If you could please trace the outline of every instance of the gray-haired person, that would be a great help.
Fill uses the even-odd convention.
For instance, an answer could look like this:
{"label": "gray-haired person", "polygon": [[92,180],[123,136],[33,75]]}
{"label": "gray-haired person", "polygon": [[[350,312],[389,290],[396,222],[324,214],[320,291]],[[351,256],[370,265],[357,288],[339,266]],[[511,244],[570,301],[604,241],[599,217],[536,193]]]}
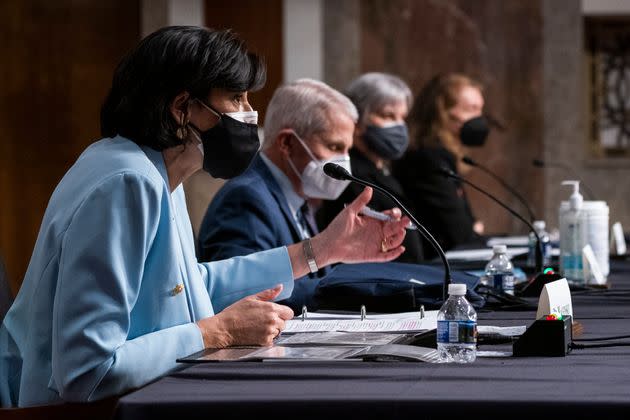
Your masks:
{"label": "gray-haired person", "polygon": [[[344,92],[358,109],[359,118],[353,137],[353,147],[349,153],[353,175],[385,187],[405,202],[403,190],[399,183],[390,173],[390,163],[394,160],[401,158],[407,149],[409,142],[408,130],[405,121],[412,103],[412,96],[408,85],[400,78],[390,74],[374,72],[364,74],[352,81]],[[342,209],[359,195],[361,189],[360,185],[351,184],[336,200],[324,202],[317,214],[317,220],[320,228],[326,227]],[[422,242],[416,234],[406,236],[404,243],[406,250],[398,259],[399,262],[417,262],[423,260]],[[388,198],[376,193],[367,206],[378,211],[383,211],[391,207],[392,203]]]}
{"label": "gray-haired person", "polygon": [[[297,243],[319,235],[309,204],[313,200],[335,200],[347,186],[347,182],[333,179],[323,173],[324,164],[334,162],[350,169],[348,151],[352,145],[354,130],[358,115],[355,107],[347,97],[322,82],[310,79],[301,79],[280,87],[275,92],[267,108],[264,127],[265,138],[262,151],[246,172],[225,184],[212,201],[206,213],[199,232],[198,257],[204,261],[215,261]],[[313,309],[312,298],[317,284],[326,271],[317,261],[309,261],[309,274],[296,281],[292,295],[282,302],[298,312],[304,304]],[[360,194],[350,207],[360,209],[368,202],[372,192],[368,190]],[[402,237],[396,236],[383,242],[382,251],[387,254],[390,248],[402,242]],[[401,247],[390,259],[397,257],[403,252]],[[358,223],[367,223],[367,218],[359,218]],[[307,256],[310,250],[304,249]]]}

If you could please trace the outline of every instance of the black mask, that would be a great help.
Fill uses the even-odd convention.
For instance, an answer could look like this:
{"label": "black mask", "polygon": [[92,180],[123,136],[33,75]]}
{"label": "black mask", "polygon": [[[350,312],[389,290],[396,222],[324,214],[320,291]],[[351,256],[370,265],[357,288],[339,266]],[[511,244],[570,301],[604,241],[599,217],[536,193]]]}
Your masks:
{"label": "black mask", "polygon": [[480,116],[467,120],[462,126],[460,132],[460,138],[463,145],[474,147],[483,146],[489,133],[489,127],[486,117]]}
{"label": "black mask", "polygon": [[221,117],[218,124],[206,131],[202,132],[197,129],[203,145],[204,154],[203,161],[203,169],[216,178],[228,179],[233,178],[241,174],[248,168],[260,147],[257,129],[257,125],[242,122],[213,110]]}
{"label": "black mask", "polygon": [[400,159],[408,147],[409,141],[407,126],[404,124],[397,124],[389,127],[381,127],[373,125],[367,125],[363,138],[368,148],[381,157],[388,160]]}

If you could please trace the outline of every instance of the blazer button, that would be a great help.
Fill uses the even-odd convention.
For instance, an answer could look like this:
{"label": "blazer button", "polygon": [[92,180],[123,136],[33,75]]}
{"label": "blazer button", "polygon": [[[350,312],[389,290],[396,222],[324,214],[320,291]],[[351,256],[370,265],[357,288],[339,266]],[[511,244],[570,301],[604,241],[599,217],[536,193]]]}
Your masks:
{"label": "blazer button", "polygon": [[171,294],[173,296],[175,296],[180,293],[184,290],[184,285],[182,284],[178,284],[172,289]]}

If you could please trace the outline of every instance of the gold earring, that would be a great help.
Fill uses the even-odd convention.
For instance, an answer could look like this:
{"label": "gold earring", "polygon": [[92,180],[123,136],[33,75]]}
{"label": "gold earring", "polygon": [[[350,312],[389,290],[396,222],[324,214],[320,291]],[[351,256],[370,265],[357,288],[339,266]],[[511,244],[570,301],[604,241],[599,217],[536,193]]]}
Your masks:
{"label": "gold earring", "polygon": [[188,137],[188,121],[187,121],[180,123],[181,125],[177,128],[176,133],[176,135],[179,140],[183,140]]}

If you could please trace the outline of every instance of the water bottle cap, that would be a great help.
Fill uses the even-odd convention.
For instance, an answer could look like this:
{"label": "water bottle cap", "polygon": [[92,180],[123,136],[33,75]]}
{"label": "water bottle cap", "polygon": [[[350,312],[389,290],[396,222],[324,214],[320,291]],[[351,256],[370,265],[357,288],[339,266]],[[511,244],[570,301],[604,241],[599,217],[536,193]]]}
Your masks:
{"label": "water bottle cap", "polygon": [[533,222],[533,226],[534,228],[539,230],[543,230],[546,228],[546,224],[545,221],[541,220],[537,220]]}
{"label": "water bottle cap", "polygon": [[463,296],[466,294],[466,284],[449,284],[448,289],[448,294],[450,295]]}
{"label": "water bottle cap", "polygon": [[506,253],[507,251],[507,246],[505,245],[494,245],[493,248],[493,252],[496,253]]}

